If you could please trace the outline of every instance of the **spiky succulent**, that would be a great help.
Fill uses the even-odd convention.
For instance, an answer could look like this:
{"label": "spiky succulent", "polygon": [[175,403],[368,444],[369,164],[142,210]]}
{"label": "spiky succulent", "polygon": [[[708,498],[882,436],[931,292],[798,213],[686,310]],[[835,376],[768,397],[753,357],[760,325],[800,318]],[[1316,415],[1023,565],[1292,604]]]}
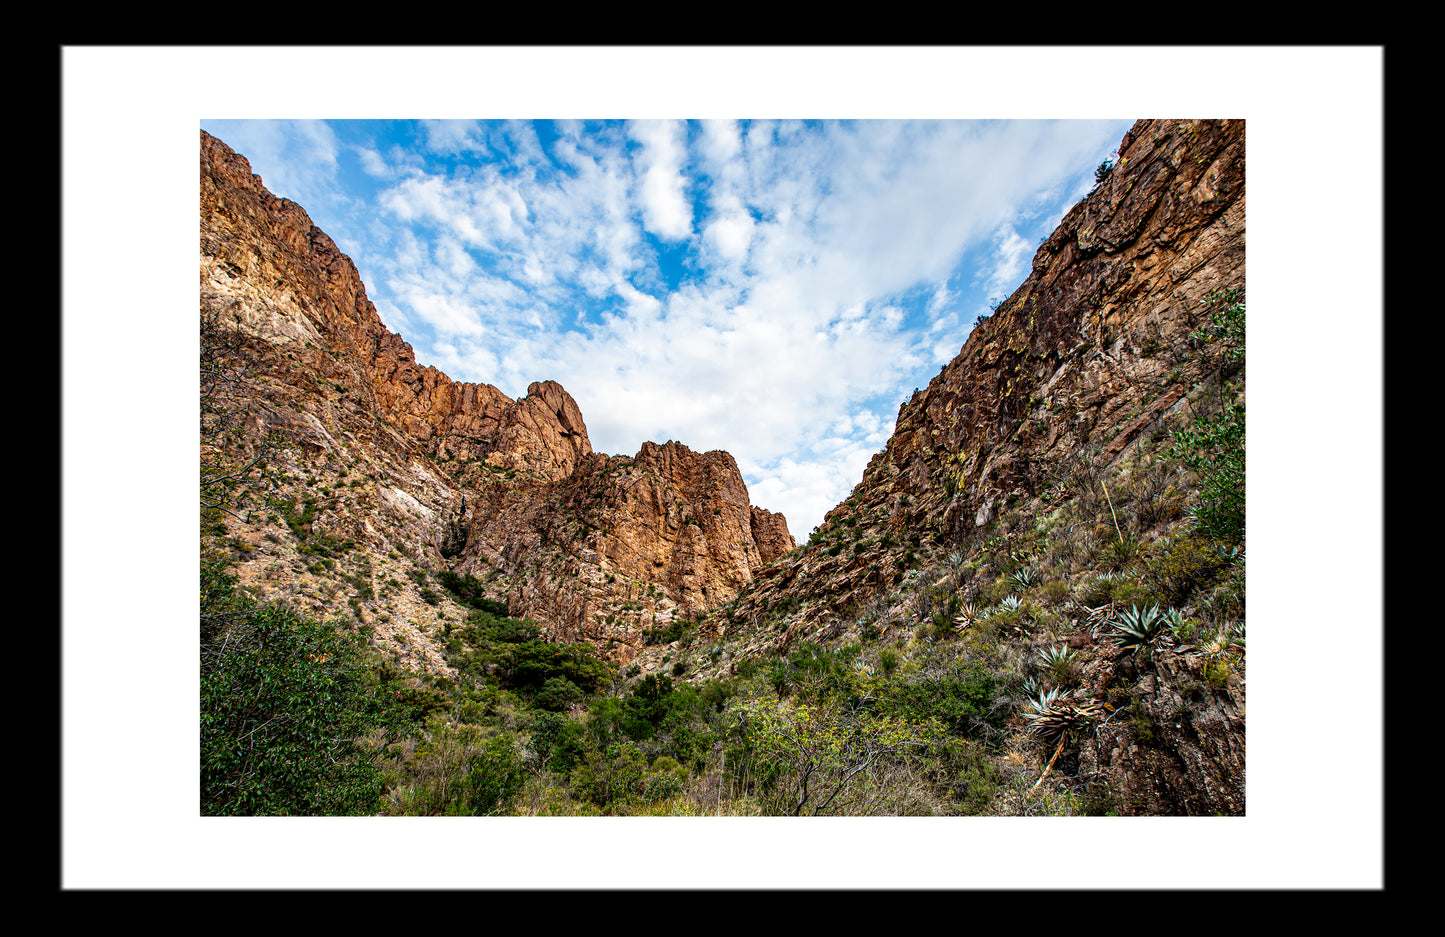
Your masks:
{"label": "spiky succulent", "polygon": [[1188,641],[1198,629],[1198,625],[1185,617],[1180,609],[1166,609],[1158,614],[1165,622],[1165,628],[1169,628],[1169,634],[1175,636],[1175,641]]}
{"label": "spiky succulent", "polygon": [[1028,732],[1038,737],[1054,742],[1060,741],[1065,735],[1077,732],[1102,714],[1102,704],[1078,690],[1061,690],[1056,688],[1041,693],[1035,698],[1030,700],[1022,715],[1028,722]]}
{"label": "spiky succulent", "polygon": [[1144,608],[1134,606],[1121,612],[1111,623],[1116,632],[1113,638],[1115,644],[1132,652],[1143,650],[1156,643],[1162,636],[1168,632],[1167,619],[1160,614],[1157,604]]}
{"label": "spiky succulent", "polygon": [[1202,649],[1212,660],[1223,656],[1229,649],[1231,642],[1230,630],[1226,628],[1215,632],[1202,642]]}
{"label": "spiky succulent", "polygon": [[1000,602],[999,607],[1007,611],[1016,611],[1020,609],[1022,605],[1022,601],[1018,595],[1014,594],[1010,594]]}
{"label": "spiky succulent", "polygon": [[1026,590],[1037,584],[1039,580],[1038,574],[1030,567],[1025,565],[1014,571],[1011,577],[1012,582],[1021,590]]}
{"label": "spiky succulent", "polygon": [[1080,606],[1080,610],[1087,613],[1084,623],[1089,630],[1091,636],[1095,641],[1099,639],[1105,626],[1111,623],[1110,618],[1114,611],[1113,606],[1107,603],[1096,607]]}
{"label": "spiky succulent", "polygon": [[1045,668],[1057,677],[1066,674],[1071,665],[1077,657],[1077,652],[1066,646],[1059,646],[1041,649],[1038,656]]}

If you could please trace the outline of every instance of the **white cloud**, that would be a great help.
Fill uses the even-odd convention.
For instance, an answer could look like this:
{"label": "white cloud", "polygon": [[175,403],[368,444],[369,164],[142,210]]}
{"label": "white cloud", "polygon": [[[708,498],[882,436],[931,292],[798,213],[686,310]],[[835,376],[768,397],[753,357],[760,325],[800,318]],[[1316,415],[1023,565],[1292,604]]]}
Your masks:
{"label": "white cloud", "polygon": [[1011,224],[1005,223],[995,232],[992,266],[986,281],[987,291],[991,297],[1005,298],[1013,292],[1026,276],[1028,266],[1036,248],[1016,232]]}
{"label": "white cloud", "polygon": [[488,149],[484,141],[485,131],[478,120],[424,120],[419,122],[425,134],[427,147],[436,152],[448,154],[457,154],[467,152],[485,153]]}
{"label": "white cloud", "polygon": [[[776,494],[809,529],[855,482],[868,457],[883,445],[900,398],[932,376],[920,373],[956,355],[967,329],[958,305],[971,301],[956,280],[964,253],[989,261],[994,283],[1018,280],[1029,247],[1012,225],[1040,183],[1072,167],[1068,153],[1098,145],[1097,129],[1075,141],[1053,124],[833,123],[706,121],[693,133],[677,121],[638,121],[625,124],[558,123],[546,153],[529,123],[430,122],[423,127],[428,147],[451,154],[490,154],[488,160],[430,164],[396,153],[388,163],[409,168],[376,197],[393,232],[381,247],[387,308],[432,334],[408,335],[424,363],[436,363],[457,379],[491,382],[518,396],[532,380],[557,379],[580,401],[596,449],[630,455],[647,439],[675,438],[697,450],[725,449],[755,469],[757,504]],[[651,263],[646,232],[685,248],[695,274],[668,291]],[[697,203],[689,202],[687,172],[700,181]]]}
{"label": "white cloud", "polygon": [[628,135],[642,146],[636,163],[638,164],[640,208],[646,229],[664,240],[675,241],[688,237],[692,230],[692,210],[686,196],[686,181],[681,172],[686,157],[684,125],[675,121],[635,121],[628,124]]}
{"label": "white cloud", "polygon": [[368,175],[377,178],[388,178],[394,174],[394,170],[387,163],[380,153],[372,147],[357,147],[356,152],[364,172]]}

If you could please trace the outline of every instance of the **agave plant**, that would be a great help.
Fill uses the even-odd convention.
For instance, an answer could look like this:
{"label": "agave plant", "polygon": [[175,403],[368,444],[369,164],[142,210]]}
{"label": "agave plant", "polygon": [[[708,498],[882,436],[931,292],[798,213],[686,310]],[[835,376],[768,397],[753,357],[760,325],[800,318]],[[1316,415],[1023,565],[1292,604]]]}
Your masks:
{"label": "agave plant", "polygon": [[1061,680],[1066,677],[1073,663],[1077,657],[1077,652],[1064,645],[1041,649],[1039,653],[1039,658],[1045,669],[1057,680]]}
{"label": "agave plant", "polygon": [[1196,625],[1188,621],[1181,610],[1172,607],[1165,610],[1160,614],[1165,626],[1177,640],[1184,640],[1192,636],[1196,629]]}
{"label": "agave plant", "polygon": [[953,619],[954,629],[957,631],[961,631],[973,625],[978,616],[978,609],[973,603],[964,601],[959,610],[959,614]]}
{"label": "agave plant", "polygon": [[1100,637],[1102,628],[1109,623],[1114,610],[1111,604],[1107,603],[1096,607],[1080,606],[1081,610],[1088,612],[1084,623],[1089,629],[1091,636],[1097,641]]}
{"label": "agave plant", "polygon": [[1061,742],[1068,735],[1076,732],[1102,714],[1102,704],[1078,690],[1061,690],[1056,688],[1042,693],[1029,701],[1028,708],[1021,714],[1029,722],[1028,732],[1038,737],[1054,742]]}
{"label": "agave plant", "polygon": [[1113,639],[1117,646],[1128,649],[1131,653],[1146,649],[1159,640],[1167,631],[1167,619],[1160,614],[1157,604],[1144,609],[1134,606],[1120,613],[1111,623],[1116,632]]}
{"label": "agave plant", "polygon": [[1021,607],[1022,601],[1018,595],[1014,594],[1010,594],[1000,602],[999,607],[1006,611],[1018,611]]}
{"label": "agave plant", "polygon": [[1011,577],[1012,582],[1021,590],[1026,590],[1036,585],[1039,580],[1038,574],[1030,567],[1025,565],[1014,571]]}

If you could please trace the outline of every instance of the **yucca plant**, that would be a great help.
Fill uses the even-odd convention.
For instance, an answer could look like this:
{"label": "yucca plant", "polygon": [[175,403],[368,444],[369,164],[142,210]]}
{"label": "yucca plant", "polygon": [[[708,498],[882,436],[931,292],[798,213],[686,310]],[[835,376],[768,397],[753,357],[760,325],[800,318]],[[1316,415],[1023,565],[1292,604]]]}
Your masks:
{"label": "yucca plant", "polygon": [[959,614],[953,619],[954,631],[962,631],[973,625],[978,616],[978,609],[973,603],[964,601],[959,609]]}
{"label": "yucca plant", "polygon": [[1146,649],[1153,645],[1167,632],[1167,619],[1159,613],[1158,605],[1153,605],[1143,609],[1136,606],[1122,612],[1111,623],[1116,632],[1113,640],[1116,645],[1133,653]]}
{"label": "yucca plant", "polygon": [[1202,642],[1201,648],[1208,656],[1212,660],[1220,658],[1228,651],[1230,644],[1230,638],[1229,629],[1225,628],[1215,632]]}
{"label": "yucca plant", "polygon": [[1121,532],[1110,542],[1105,552],[1106,561],[1116,568],[1121,569],[1127,566],[1137,558],[1142,547],[1142,543],[1139,538],[1131,534]]}

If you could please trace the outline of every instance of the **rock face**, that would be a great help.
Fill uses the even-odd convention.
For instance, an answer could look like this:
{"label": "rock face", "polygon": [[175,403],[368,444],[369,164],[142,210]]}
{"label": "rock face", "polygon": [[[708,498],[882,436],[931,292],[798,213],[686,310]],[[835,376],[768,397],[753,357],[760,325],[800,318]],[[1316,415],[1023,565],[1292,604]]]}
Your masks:
{"label": "rock face", "polygon": [[820,530],[823,540],[846,526],[857,552],[808,551],[764,571],[739,603],[738,614],[755,618],[758,609],[786,598],[819,600],[793,620],[789,637],[811,633],[893,583],[900,557],[929,543],[942,547],[990,521],[1005,502],[1039,494],[1069,461],[1087,454],[1101,469],[1114,463],[1131,444],[1190,406],[1187,390],[1203,378],[1208,363],[1190,353],[1189,333],[1201,324],[1201,300],[1212,291],[1244,284],[1244,121],[1140,121],[1123,137],[1118,165],[1090,195],[1075,206],[1037,251],[1027,280],[970,334],[958,356],[900,408],[894,433],[883,451],[873,457],[850,497],[828,514]]}
{"label": "rock face", "polygon": [[459,611],[432,581],[443,570],[476,577],[514,616],[534,618],[554,638],[594,640],[617,660],[627,661],[642,644],[641,629],[731,599],[761,565],[794,547],[783,517],[752,507],[736,463],[726,452],[695,453],[678,443],[648,444],[632,459],[594,453],[577,402],[554,380],[534,382],[520,401],[489,385],[458,382],[416,362],[412,347],[381,323],[353,264],[295,203],[268,193],[245,158],[202,131],[200,151],[200,311],[240,343],[232,358],[231,405],[244,415],[244,432],[203,443],[203,455],[239,461],[259,453],[267,440],[268,494],[226,525],[245,583],[265,597],[285,597],[319,613],[343,613],[367,625],[411,667],[446,670],[434,638]]}
{"label": "rock face", "polygon": [[[754,652],[854,634],[873,604],[897,595],[920,570],[954,553],[961,563],[978,559],[981,541],[1005,508],[1040,517],[1055,509],[1060,488],[1116,467],[1142,442],[1157,438],[1190,417],[1214,365],[1190,336],[1203,324],[1205,296],[1245,284],[1245,142],[1243,121],[1138,121],[1122,140],[1116,165],[1037,250],[1027,280],[971,332],[957,357],[900,408],[894,433],[848,498],[829,513],[810,543],[762,570],[735,601],[706,623],[716,638],[732,637]],[[1155,726],[1147,744],[1120,719],[1085,742],[1076,757],[1130,799],[1126,809],[1143,813],[1241,813],[1244,802],[1243,686],[1236,679],[1225,687],[1203,683],[1173,657],[1138,675],[1132,705],[1140,723]],[[947,587],[943,578],[920,588],[916,595],[934,596]],[[1100,670],[1093,686],[1100,693],[1119,684]]]}

